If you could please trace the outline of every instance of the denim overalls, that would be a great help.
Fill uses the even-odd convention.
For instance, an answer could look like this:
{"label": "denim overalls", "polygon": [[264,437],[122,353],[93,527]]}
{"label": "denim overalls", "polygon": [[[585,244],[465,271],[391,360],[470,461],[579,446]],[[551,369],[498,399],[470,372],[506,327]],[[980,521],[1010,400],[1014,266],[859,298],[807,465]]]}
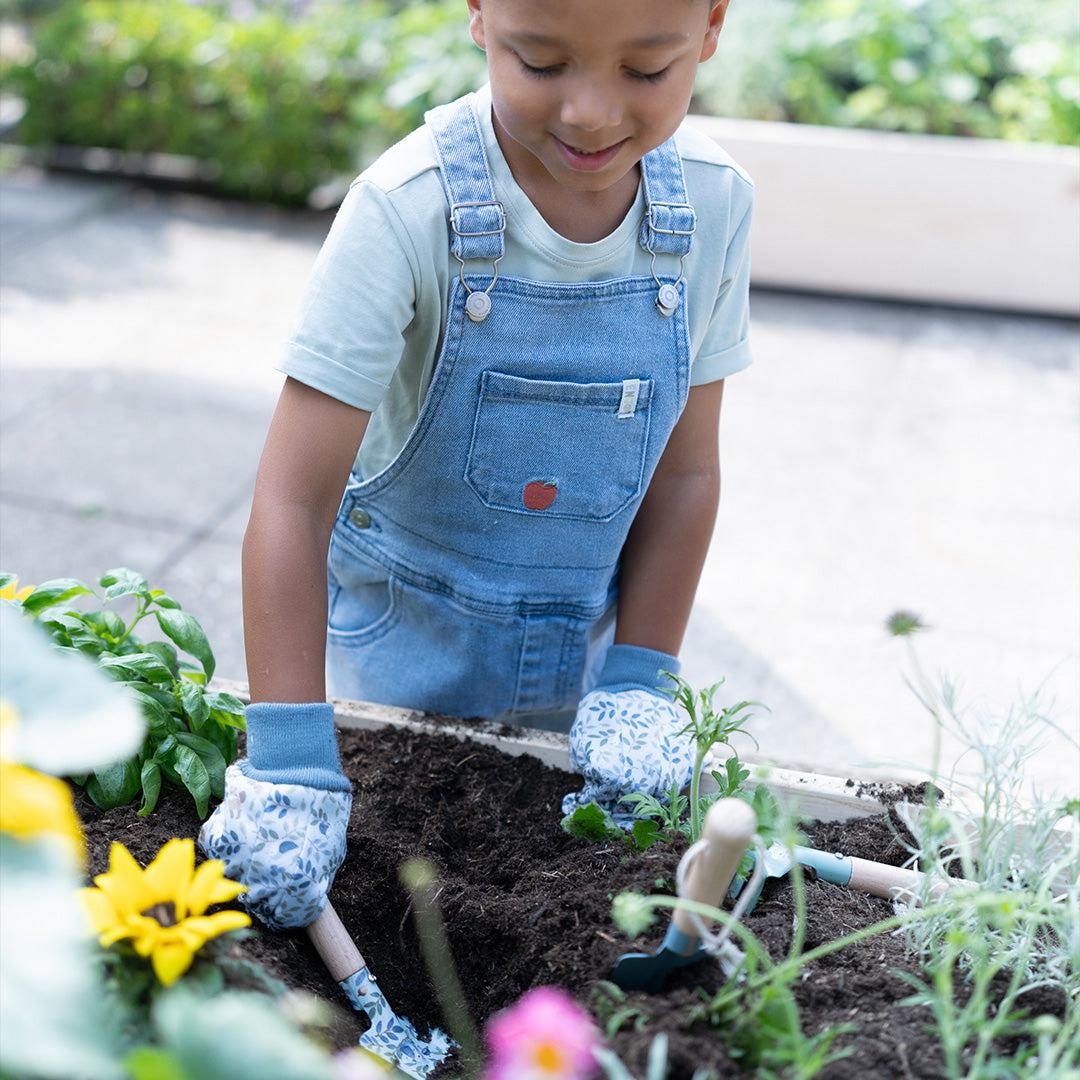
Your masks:
{"label": "denim overalls", "polygon": [[688,395],[689,345],[683,265],[695,226],[673,137],[641,161],[646,206],[638,242],[653,255],[651,275],[577,284],[542,282],[499,276],[506,216],[494,195],[480,130],[467,97],[426,113],[449,206],[450,250],[462,266],[449,298],[441,352],[417,424],[395,460],[372,478],[350,477],[332,533],[328,561],[327,693],[450,715],[520,720],[522,715],[573,710],[613,636],[620,553],[633,518]]}

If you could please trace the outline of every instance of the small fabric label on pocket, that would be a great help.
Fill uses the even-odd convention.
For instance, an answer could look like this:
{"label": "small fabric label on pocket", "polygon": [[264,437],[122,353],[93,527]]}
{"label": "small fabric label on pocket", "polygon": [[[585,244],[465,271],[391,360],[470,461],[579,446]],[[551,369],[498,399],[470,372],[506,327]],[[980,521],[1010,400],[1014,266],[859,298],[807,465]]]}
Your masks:
{"label": "small fabric label on pocket", "polygon": [[628,418],[634,415],[638,399],[640,387],[640,378],[622,380],[622,393],[617,418]]}

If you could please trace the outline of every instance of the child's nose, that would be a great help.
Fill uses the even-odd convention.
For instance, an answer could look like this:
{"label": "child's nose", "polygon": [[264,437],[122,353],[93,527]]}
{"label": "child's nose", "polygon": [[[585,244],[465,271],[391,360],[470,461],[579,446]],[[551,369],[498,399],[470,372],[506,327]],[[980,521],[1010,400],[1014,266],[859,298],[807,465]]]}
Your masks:
{"label": "child's nose", "polygon": [[[563,100],[561,120],[567,129],[585,132],[596,132],[608,128],[614,128],[622,125],[622,108],[620,102],[601,89],[584,86],[575,90]],[[603,149],[603,147],[589,147],[589,149]]]}

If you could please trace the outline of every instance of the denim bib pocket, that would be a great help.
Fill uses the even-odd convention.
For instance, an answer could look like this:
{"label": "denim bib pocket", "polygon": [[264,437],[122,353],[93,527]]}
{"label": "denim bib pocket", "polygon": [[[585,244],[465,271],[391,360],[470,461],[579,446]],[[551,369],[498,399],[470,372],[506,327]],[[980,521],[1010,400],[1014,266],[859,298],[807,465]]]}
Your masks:
{"label": "denim bib pocket", "polygon": [[464,478],[485,506],[523,514],[607,522],[634,501],[641,491],[649,436],[652,380],[634,378],[616,382],[580,383],[532,379],[486,369],[483,373]]}
{"label": "denim bib pocket", "polygon": [[400,617],[397,595],[397,582],[385,568],[341,542],[335,532],[331,535],[327,566],[328,594],[328,617],[327,634],[343,645],[360,644],[380,637],[391,629]]}

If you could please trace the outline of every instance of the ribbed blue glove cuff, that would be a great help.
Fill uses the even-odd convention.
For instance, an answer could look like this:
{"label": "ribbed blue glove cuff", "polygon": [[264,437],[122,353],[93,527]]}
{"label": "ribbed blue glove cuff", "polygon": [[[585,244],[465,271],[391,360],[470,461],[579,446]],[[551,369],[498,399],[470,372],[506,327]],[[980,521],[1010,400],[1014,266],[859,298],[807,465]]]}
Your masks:
{"label": "ribbed blue glove cuff", "polygon": [[247,777],[265,782],[296,784],[326,790],[349,791],[352,785],[341,769],[333,717],[333,707],[327,702],[305,703],[259,702],[248,705],[245,712],[247,727],[247,758],[237,764]]}
{"label": "ribbed blue glove cuff", "polygon": [[626,644],[614,644],[609,649],[595,689],[601,689],[613,692],[630,689],[644,689],[654,692],[663,692],[673,687],[673,681],[659,674],[662,670],[677,674],[680,670],[680,663],[677,658],[657,650]]}

